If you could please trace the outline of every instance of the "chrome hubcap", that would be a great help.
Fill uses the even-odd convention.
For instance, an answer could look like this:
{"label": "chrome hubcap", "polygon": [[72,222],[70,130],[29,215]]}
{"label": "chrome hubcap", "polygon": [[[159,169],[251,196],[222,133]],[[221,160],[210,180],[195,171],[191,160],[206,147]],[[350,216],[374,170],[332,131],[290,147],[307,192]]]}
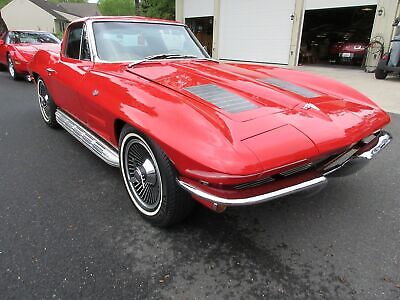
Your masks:
{"label": "chrome hubcap", "polygon": [[[157,213],[161,205],[162,197],[162,183],[159,169],[154,156],[150,148],[144,140],[139,136],[135,134],[128,134],[125,138],[122,146],[124,150],[122,160],[123,158],[122,166],[124,174],[124,178],[128,188],[129,193],[133,199],[136,206],[144,213],[150,215]],[[130,135],[134,137],[129,138]]]}
{"label": "chrome hubcap", "polygon": [[11,58],[11,57],[8,58],[9,72],[12,77],[16,76],[15,75],[15,72],[13,62]]}
{"label": "chrome hubcap", "polygon": [[38,83],[38,88],[37,88],[39,104],[42,115],[45,121],[48,122],[50,121],[50,108],[49,103],[50,97],[49,97],[47,89],[42,80],[39,80]]}

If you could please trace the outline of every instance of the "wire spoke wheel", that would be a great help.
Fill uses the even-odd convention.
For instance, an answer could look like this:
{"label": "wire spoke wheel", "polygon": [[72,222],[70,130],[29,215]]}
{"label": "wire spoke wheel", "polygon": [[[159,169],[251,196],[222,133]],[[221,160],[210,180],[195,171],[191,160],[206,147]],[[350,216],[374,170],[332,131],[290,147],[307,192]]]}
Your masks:
{"label": "wire spoke wheel", "polygon": [[11,56],[8,56],[8,70],[11,77],[14,78],[16,77],[16,73],[13,61],[12,60]]}
{"label": "wire spoke wheel", "polygon": [[50,109],[50,97],[47,89],[42,79],[39,79],[37,85],[37,89],[39,104],[42,115],[46,123],[50,122],[51,113]]}
{"label": "wire spoke wheel", "polygon": [[125,183],[132,201],[139,210],[146,215],[151,216],[157,214],[161,206],[163,194],[162,189],[162,179],[158,165],[154,155],[151,149],[144,139],[135,133],[131,133],[124,137],[121,148],[121,165]]}

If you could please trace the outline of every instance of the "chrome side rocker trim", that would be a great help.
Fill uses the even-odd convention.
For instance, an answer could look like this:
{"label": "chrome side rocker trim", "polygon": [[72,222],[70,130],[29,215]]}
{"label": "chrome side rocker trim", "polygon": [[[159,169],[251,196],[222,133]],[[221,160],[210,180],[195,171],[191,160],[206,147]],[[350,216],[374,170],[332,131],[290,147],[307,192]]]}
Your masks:
{"label": "chrome side rocker trim", "polygon": [[100,158],[108,164],[114,167],[119,167],[119,158],[117,150],[110,145],[103,141],[81,125],[59,109],[55,112],[57,123],[84,145],[91,151]]}

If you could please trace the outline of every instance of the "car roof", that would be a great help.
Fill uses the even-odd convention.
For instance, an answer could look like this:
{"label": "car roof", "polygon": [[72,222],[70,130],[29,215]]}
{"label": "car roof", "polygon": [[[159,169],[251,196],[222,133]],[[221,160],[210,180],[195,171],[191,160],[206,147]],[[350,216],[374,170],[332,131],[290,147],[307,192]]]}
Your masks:
{"label": "car roof", "polygon": [[160,19],[144,17],[140,16],[89,16],[91,17],[86,17],[77,19],[70,23],[72,24],[81,22],[92,21],[122,21],[129,22],[127,21],[134,22],[157,23],[169,24],[174,25],[185,25],[182,23],[177,21],[171,20]]}

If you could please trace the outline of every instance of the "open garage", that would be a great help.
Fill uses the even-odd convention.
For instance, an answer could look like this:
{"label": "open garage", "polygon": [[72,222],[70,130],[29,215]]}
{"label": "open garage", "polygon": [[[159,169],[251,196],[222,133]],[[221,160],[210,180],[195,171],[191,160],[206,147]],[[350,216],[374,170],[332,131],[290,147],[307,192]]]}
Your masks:
{"label": "open garage", "polygon": [[[400,8],[398,0],[297,0],[268,1],[256,0],[247,1],[235,0],[176,0],[176,19],[185,23],[194,30],[196,35],[214,58],[222,60],[255,62],[293,66],[299,64],[335,64],[345,66],[356,65],[361,66],[366,58],[365,65],[369,67],[375,67],[382,53],[388,50],[393,34],[393,29],[391,25],[396,16],[400,15]],[[372,39],[377,39],[380,43],[378,48],[366,48],[370,43]]]}
{"label": "open garage", "polygon": [[304,15],[304,19],[301,42],[299,60],[300,64],[322,64],[327,63],[345,65],[343,66],[356,65],[360,66],[364,61],[370,39],[376,12],[376,5],[367,5],[365,6],[333,7],[328,8],[306,9]]}

